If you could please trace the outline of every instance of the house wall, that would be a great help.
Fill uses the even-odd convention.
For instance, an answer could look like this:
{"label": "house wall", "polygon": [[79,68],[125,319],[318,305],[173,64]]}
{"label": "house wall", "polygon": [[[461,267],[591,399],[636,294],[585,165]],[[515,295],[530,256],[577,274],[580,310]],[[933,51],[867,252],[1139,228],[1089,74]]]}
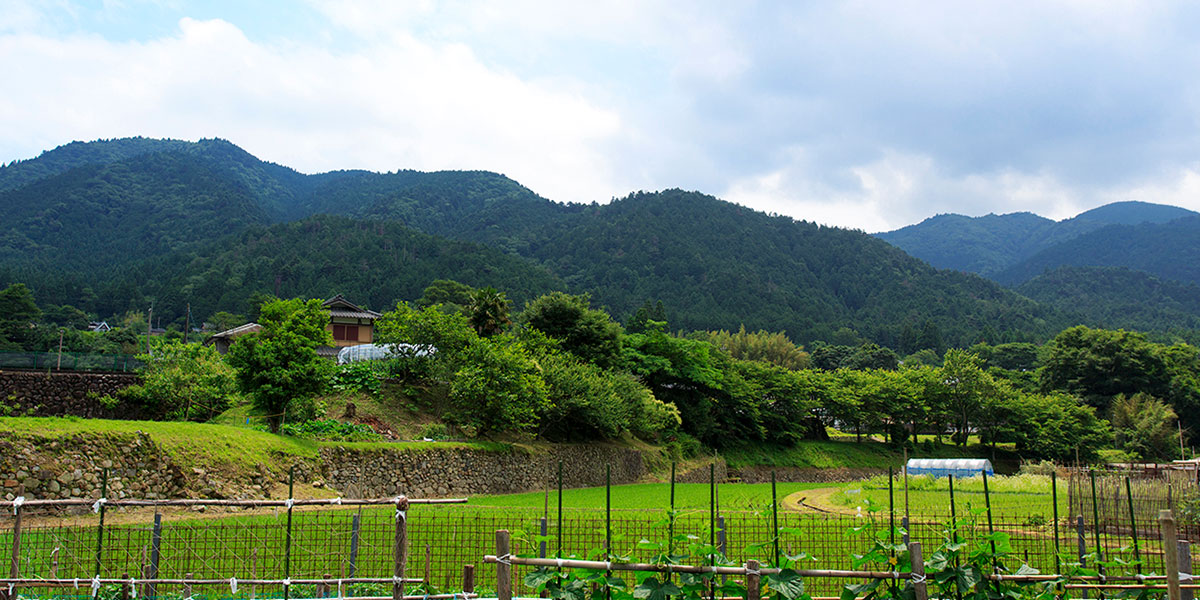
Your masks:
{"label": "house wall", "polygon": [[358,325],[358,336],[357,340],[334,340],[335,347],[343,347],[369,343],[373,343],[373,320],[369,319],[358,319],[333,317],[327,328],[331,335],[333,334],[333,328],[335,324],[350,325]]}

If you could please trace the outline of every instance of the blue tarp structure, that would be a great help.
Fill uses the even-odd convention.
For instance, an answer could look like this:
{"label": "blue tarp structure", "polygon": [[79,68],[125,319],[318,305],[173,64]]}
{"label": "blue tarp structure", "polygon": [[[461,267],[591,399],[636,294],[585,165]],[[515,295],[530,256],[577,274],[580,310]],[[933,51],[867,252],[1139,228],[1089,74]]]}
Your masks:
{"label": "blue tarp structure", "polygon": [[988,459],[915,459],[908,459],[906,470],[909,475],[929,475],[933,477],[972,477],[983,472],[994,476],[993,467]]}

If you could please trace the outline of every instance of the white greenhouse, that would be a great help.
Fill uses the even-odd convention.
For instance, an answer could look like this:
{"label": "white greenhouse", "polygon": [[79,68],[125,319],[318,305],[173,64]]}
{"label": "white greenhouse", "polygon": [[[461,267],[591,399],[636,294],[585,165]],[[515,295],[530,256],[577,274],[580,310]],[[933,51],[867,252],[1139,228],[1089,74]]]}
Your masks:
{"label": "white greenhouse", "polygon": [[342,364],[370,360],[382,360],[395,357],[422,357],[429,356],[435,353],[436,349],[403,343],[401,344],[362,344],[341,348],[337,354],[337,363]]}
{"label": "white greenhouse", "polygon": [[929,475],[933,477],[947,477],[951,476],[959,478],[975,476],[982,472],[994,476],[993,468],[989,460],[985,459],[960,458],[952,459],[920,459],[914,458],[907,461],[906,470],[908,475]]}

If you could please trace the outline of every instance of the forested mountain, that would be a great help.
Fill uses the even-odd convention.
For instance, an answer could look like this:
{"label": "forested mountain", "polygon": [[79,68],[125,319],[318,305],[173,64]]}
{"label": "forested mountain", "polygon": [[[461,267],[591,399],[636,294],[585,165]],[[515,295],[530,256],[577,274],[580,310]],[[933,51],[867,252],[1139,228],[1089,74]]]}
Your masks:
{"label": "forested mountain", "polygon": [[[1057,313],[973,275],[937,270],[868,235],[767,215],[695,192],[638,193],[606,205],[566,205],[552,202],[502,175],[480,171],[431,173],[342,171],[310,175],[261,161],[222,139],[195,143],[134,139],[65,146],[34,159],[0,167],[0,180],[14,187],[0,192],[0,209],[13,216],[0,224],[0,280],[27,282],[42,297],[79,305],[104,316],[156,301],[156,314],[179,319],[188,300],[201,319],[208,310],[244,311],[244,300],[255,292],[318,296],[340,292],[375,306],[417,297],[431,279],[448,278],[505,290],[517,301],[553,288],[592,294],[595,303],[622,317],[649,300],[664,302],[673,328],[786,330],[796,341],[869,339],[906,352],[919,348],[1044,338],[1067,323]],[[1061,225],[1030,215],[995,220],[1026,222],[1026,230]],[[408,228],[492,248],[419,236]],[[309,218],[316,214],[343,215],[346,219]]]}
{"label": "forested mountain", "polygon": [[995,279],[1007,285],[1017,285],[1041,273],[1063,266],[1104,266],[1125,267],[1145,272],[1156,277],[1188,283],[1200,284],[1200,216],[1193,216],[1164,223],[1145,223],[1137,225],[1110,225],[1048,248],[1013,266],[996,274]]}
{"label": "forested mountain", "polygon": [[361,171],[332,172],[319,176],[320,182],[293,208],[292,215],[298,217],[314,214],[334,214],[381,220],[393,220],[434,235],[484,242],[517,253],[521,253],[524,232],[581,213],[583,206],[559,204],[543,198],[516,182],[502,175],[484,171],[449,171],[428,173],[406,170],[393,173],[376,173]]}
{"label": "forested mountain", "polygon": [[1187,330],[1200,330],[1200,286],[1160,279],[1142,272],[1122,267],[1082,267],[1066,266],[1038,275],[1017,288],[1018,292],[1037,301],[1054,307],[1074,317],[1079,322],[1109,329],[1154,330],[1168,332]]}
{"label": "forested mountain", "polygon": [[586,208],[579,216],[530,233],[528,253],[562,277],[572,289],[591,291],[595,299],[615,314],[629,314],[648,299],[660,299],[667,306],[672,325],[686,329],[746,328],[788,332],[797,341],[827,340],[842,327],[880,343],[903,349],[930,320],[946,344],[972,344],[984,330],[1014,339],[1050,334],[1059,324],[1051,312],[978,276],[937,270],[887,244],[862,233],[771,216],[699,193],[670,190],[658,193],[638,193],[610,203]]}
{"label": "forested mountain", "polygon": [[1075,217],[1058,222],[1026,212],[977,217],[949,214],[932,217],[918,224],[876,235],[911,254],[939,268],[948,268],[993,277],[1042,251],[1109,225],[1135,225],[1145,223],[1163,223],[1198,214],[1178,207],[1131,201],[1114,203],[1084,212]]}
{"label": "forested mountain", "polygon": [[221,310],[244,314],[252,312],[252,303],[267,294],[285,297],[330,297],[340,292],[360,305],[383,310],[399,300],[415,300],[432,280],[446,278],[477,286],[491,285],[503,289],[518,303],[551,291],[567,289],[564,283],[540,265],[486,246],[426,235],[394,222],[372,222],[320,215],[289,223],[249,227],[240,232],[211,241],[192,250],[148,258],[122,268],[103,269],[94,273],[70,272],[42,273],[27,269],[0,268],[0,284],[31,281],[38,297],[54,303],[68,303],[98,315],[118,315],[128,310],[143,311],[152,304],[164,324],[182,319],[188,304],[199,319]]}
{"label": "forested mountain", "polygon": [[177,251],[245,227],[268,222],[268,216],[255,192],[188,152],[174,151],[137,156],[105,164],[87,164],[39,179],[16,189],[0,192],[0,213],[6,215],[0,228],[0,262],[11,265],[85,271],[128,264],[139,259]]}

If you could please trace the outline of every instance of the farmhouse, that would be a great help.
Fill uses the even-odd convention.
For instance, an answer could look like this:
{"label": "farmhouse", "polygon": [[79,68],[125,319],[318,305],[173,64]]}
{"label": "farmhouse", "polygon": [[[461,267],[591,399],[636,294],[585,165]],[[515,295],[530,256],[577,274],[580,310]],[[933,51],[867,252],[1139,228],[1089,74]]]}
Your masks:
{"label": "farmhouse", "polygon": [[[373,331],[374,323],[382,314],[362,308],[347,300],[339,294],[324,301],[323,306],[330,312],[330,322],[326,328],[333,336],[334,346],[317,347],[317,354],[335,361],[340,348],[372,343],[374,338]],[[216,334],[204,343],[214,345],[217,351],[222,354],[226,353],[237,338],[243,335],[260,331],[263,327],[256,323],[248,323]]]}
{"label": "farmhouse", "polygon": [[326,330],[331,332],[335,346],[318,348],[318,354],[335,360],[338,352],[341,348],[361,344],[371,344],[374,339],[373,332],[374,322],[382,316],[380,313],[364,309],[346,300],[343,295],[339,294],[323,302],[323,306],[330,312],[330,323]]}

